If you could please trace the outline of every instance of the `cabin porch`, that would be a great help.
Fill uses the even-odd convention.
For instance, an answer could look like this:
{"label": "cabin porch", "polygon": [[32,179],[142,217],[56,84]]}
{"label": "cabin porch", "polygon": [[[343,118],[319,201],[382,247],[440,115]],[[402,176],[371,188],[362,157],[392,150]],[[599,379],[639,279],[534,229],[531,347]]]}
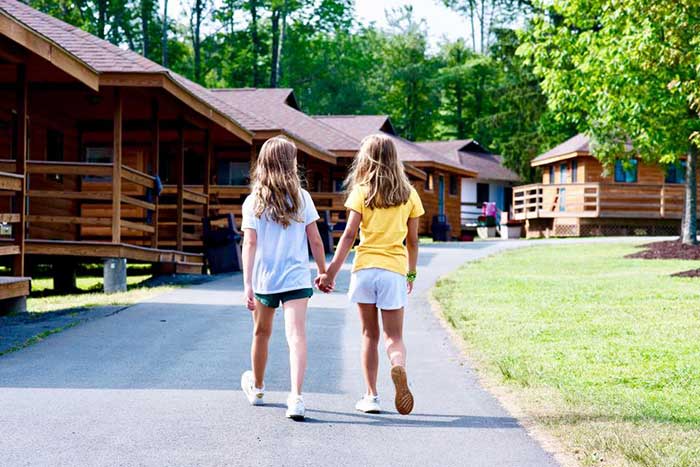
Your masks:
{"label": "cabin porch", "polygon": [[539,184],[526,185],[513,188],[513,219],[526,222],[527,237],[550,236],[631,235],[674,235],[679,232],[685,196],[683,184],[649,184],[596,182],[591,183]]}

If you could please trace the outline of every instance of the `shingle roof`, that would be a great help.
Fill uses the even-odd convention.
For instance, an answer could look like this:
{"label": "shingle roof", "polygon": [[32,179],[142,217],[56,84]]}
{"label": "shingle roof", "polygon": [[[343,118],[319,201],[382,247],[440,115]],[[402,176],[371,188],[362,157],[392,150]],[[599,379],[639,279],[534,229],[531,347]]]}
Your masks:
{"label": "shingle roof", "polygon": [[255,115],[273,122],[278,126],[328,151],[357,151],[359,147],[359,141],[353,137],[307,115],[287,103],[292,91],[288,89],[240,88],[242,89],[216,89],[212,90],[217,97],[238,108],[254,109]]}
{"label": "shingle roof", "polygon": [[97,73],[130,73],[161,74],[166,76],[187,92],[225,116],[238,126],[250,131],[279,129],[274,123],[225,103],[205,88],[130,50],[120,48],[91,34],[32,8],[16,0],[0,0],[0,10],[65,51]]}
{"label": "shingle roof", "polygon": [[358,115],[354,116],[317,116],[316,118],[360,140],[371,134],[381,132],[389,135],[397,146],[399,157],[402,161],[412,163],[435,163],[463,172],[476,172],[476,170],[466,167],[457,161],[391,133],[382,130],[392,128],[387,116],[373,115]]}
{"label": "shingle roof", "polygon": [[98,72],[163,72],[165,68],[132,51],[119,48],[82,30],[34,9],[16,0],[0,0],[0,9],[4,10],[10,16],[51,41],[74,56],[94,70]]}
{"label": "shingle roof", "polygon": [[417,143],[421,146],[428,148],[462,164],[464,166],[478,171],[478,179],[488,180],[514,182],[519,181],[519,176],[511,170],[503,166],[500,156],[492,154],[472,139],[465,140],[456,140],[423,142]]}
{"label": "shingle roof", "polygon": [[578,152],[583,153],[590,153],[590,138],[582,133],[580,133],[558,145],[546,152],[536,157],[531,161],[534,163],[541,162],[550,159],[569,154]]}

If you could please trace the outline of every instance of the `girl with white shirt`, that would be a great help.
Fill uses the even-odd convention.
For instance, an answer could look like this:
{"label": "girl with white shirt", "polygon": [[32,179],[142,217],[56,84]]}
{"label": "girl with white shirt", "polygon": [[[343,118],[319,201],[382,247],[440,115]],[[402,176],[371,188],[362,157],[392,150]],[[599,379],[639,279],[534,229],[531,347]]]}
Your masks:
{"label": "girl with white shirt", "polygon": [[242,226],[244,237],[242,256],[243,262],[244,290],[246,303],[253,316],[254,326],[251,354],[252,369],[243,373],[240,385],[251,405],[262,405],[264,401],[264,376],[275,309],[282,305],[284,310],[285,330],[290,356],[291,389],[287,402],[286,417],[303,421],[305,414],[302,388],[307,358],[305,323],[308,301],[313,293],[308,256],[308,244],[320,273],[325,273],[326,268],[324,247],[316,224],[319,216],[309,193],[302,189],[297,169],[297,147],[285,137],[276,137],[267,141],[262,147],[252,175],[252,192],[242,204]]}

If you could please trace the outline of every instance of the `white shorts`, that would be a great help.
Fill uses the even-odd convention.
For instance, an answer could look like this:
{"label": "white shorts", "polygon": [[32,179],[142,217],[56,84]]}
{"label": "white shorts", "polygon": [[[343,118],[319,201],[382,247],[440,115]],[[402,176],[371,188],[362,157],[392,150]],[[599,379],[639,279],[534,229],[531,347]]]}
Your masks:
{"label": "white shorts", "polygon": [[352,273],[350,283],[348,295],[351,302],[355,303],[370,304],[375,304],[379,309],[386,310],[393,310],[401,308],[406,305],[407,297],[407,286],[406,277],[398,273],[384,269],[378,268],[368,268]]}

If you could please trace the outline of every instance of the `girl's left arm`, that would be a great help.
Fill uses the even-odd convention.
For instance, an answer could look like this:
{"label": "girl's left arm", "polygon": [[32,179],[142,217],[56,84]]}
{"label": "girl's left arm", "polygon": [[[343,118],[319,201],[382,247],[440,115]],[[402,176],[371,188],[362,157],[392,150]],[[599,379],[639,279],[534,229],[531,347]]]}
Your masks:
{"label": "girl's left arm", "polygon": [[326,262],[324,246],[318,230],[317,223],[314,221],[306,226],[306,232],[312,254],[317,266],[319,275],[326,273]]}
{"label": "girl's left arm", "polygon": [[251,311],[255,310],[254,293],[252,283],[252,276],[257,243],[257,233],[255,229],[245,228],[244,233],[242,253],[243,272],[244,284],[244,293],[247,307]]}
{"label": "girl's left arm", "polygon": [[[416,272],[418,257],[419,246],[418,231],[419,220],[418,216],[413,218],[409,218],[407,225],[408,232],[406,239],[406,244],[408,255],[408,260],[409,272]],[[408,293],[410,294],[413,289],[413,280],[407,280]]]}

